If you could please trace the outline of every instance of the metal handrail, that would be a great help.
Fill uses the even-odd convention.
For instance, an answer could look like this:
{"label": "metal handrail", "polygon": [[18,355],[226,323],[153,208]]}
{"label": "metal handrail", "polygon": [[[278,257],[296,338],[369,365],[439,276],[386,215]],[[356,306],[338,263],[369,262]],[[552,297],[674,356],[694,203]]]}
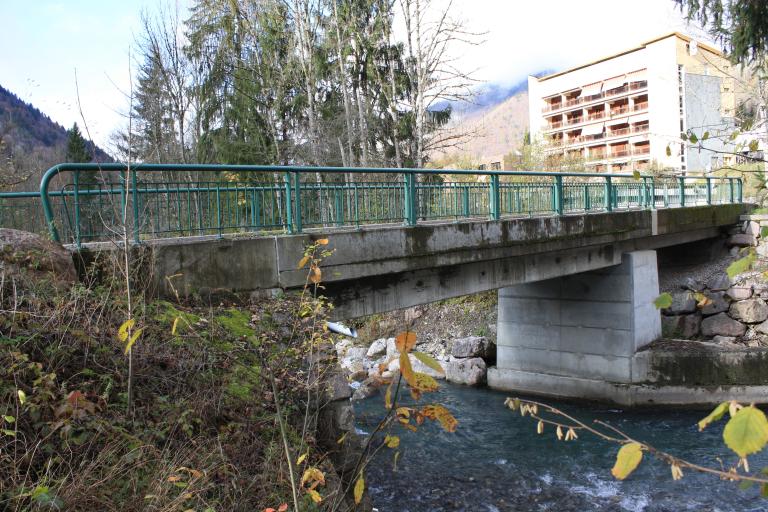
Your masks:
{"label": "metal handrail", "polygon": [[[84,240],[103,238],[112,226],[131,223],[132,239],[138,243],[146,236],[184,236],[195,233],[215,233],[219,235],[244,229],[281,229],[291,233],[301,232],[304,226],[336,226],[396,222],[414,225],[423,220],[485,216],[495,220],[503,215],[562,214],[573,211],[611,211],[617,208],[686,206],[686,195],[679,192],[694,187],[707,191],[707,202],[741,202],[742,184],[739,178],[720,178],[680,177],[672,180],[626,174],[423,169],[191,164],[135,164],[104,164],[58,164],[43,174],[39,192],[0,193],[0,211],[15,211],[9,201],[34,198],[41,200],[45,223],[52,239],[60,241],[59,227],[68,227],[67,239],[79,244]],[[143,181],[146,177],[162,173],[216,173],[210,180]],[[82,185],[81,172],[120,173],[112,183]],[[267,174],[281,180],[268,182],[224,180],[223,173],[236,173],[240,176]],[[485,182],[433,182],[436,176],[486,176]],[[49,190],[55,177],[62,174],[72,174],[72,183],[62,190]],[[395,180],[363,181],[354,179],[364,174],[397,175]],[[345,175],[345,181],[313,181],[317,173]],[[57,226],[52,200],[61,204],[67,222]],[[587,185],[589,194],[578,199],[569,190]],[[120,212],[110,215],[109,204],[117,211],[117,200],[104,204],[104,198],[120,197]],[[704,196],[698,191],[694,201],[702,202]],[[663,191],[664,202],[658,199],[659,191]],[[122,219],[122,212],[128,212],[128,218]]]}

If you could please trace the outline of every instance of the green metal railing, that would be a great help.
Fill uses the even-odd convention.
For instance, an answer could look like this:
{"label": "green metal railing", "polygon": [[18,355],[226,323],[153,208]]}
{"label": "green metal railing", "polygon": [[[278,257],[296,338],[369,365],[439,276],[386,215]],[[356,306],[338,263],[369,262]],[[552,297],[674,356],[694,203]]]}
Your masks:
{"label": "green metal railing", "polygon": [[560,215],[644,208],[678,207],[742,202],[742,184],[739,178],[706,178],[696,177],[660,178],[615,174],[370,168],[248,166],[139,164],[129,168],[123,164],[58,164],[44,173],[39,192],[0,193],[0,225],[33,231],[48,231],[54,240],[72,243],[109,240],[127,233],[133,241],[169,237],[231,234],[253,232],[279,232],[298,233],[305,229],[393,223],[416,224],[420,222],[474,218],[499,219],[504,216]]}

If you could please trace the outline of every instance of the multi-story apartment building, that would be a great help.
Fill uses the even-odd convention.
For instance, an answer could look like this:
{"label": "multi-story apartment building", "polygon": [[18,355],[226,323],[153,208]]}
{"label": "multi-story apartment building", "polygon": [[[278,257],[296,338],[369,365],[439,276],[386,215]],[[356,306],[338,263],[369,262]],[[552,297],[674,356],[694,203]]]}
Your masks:
{"label": "multi-story apartment building", "polygon": [[[656,168],[683,172],[708,170],[722,154],[691,147],[680,138],[689,128],[700,135],[704,132],[725,133],[733,127],[733,119],[739,101],[738,80],[729,62],[720,51],[679,33],[673,33],[645,43],[636,48],[561,72],[538,78],[529,76],[529,113],[531,134],[546,144],[546,152],[552,159],[583,160],[588,171],[615,172]],[[716,151],[727,150],[727,137],[711,137],[705,146]]]}

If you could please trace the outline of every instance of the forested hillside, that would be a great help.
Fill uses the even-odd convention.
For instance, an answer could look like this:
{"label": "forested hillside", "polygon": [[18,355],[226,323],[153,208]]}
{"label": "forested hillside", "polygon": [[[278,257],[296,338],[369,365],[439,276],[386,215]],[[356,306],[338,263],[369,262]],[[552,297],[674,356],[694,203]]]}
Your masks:
{"label": "forested hillside", "polygon": [[[32,105],[21,100],[15,94],[0,86],[0,189],[33,190],[37,188],[41,173],[56,163],[64,161],[68,137],[67,130]],[[109,155],[96,146],[94,161],[110,161]],[[89,143],[92,152],[94,147]]]}

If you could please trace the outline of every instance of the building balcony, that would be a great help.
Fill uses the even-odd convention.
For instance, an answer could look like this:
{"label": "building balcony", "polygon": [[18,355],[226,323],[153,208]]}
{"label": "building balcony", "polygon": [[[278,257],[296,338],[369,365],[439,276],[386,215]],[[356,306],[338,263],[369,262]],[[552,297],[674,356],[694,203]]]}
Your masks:
{"label": "building balcony", "polygon": [[643,110],[647,110],[648,106],[648,102],[644,102],[642,103],[638,103],[634,105],[633,106],[632,110],[636,112],[639,111]]}
{"label": "building balcony", "polygon": [[629,106],[622,106],[622,107],[611,109],[610,113],[611,117],[613,117],[625,114],[629,112]]}
{"label": "building balcony", "polygon": [[647,81],[632,82],[628,85],[613,89],[593,95],[585,97],[577,98],[554,104],[546,105],[542,108],[542,113],[553,113],[557,111],[570,108],[581,105],[589,105],[602,100],[632,93],[643,90],[647,88]]}
{"label": "building balcony", "polygon": [[587,119],[590,120],[599,120],[605,118],[605,113],[606,112],[602,111],[596,113],[588,114]]}

